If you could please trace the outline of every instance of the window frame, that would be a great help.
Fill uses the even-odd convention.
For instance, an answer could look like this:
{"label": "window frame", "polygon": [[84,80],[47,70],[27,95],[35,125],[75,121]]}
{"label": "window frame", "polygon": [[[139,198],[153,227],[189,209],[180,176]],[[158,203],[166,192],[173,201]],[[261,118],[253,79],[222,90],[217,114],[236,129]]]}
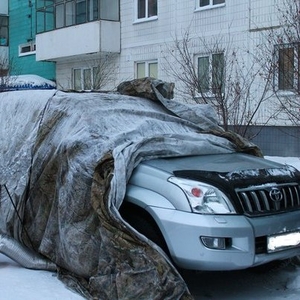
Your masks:
{"label": "window frame", "polygon": [[[225,91],[225,74],[226,70],[225,57],[225,53],[223,52],[215,52],[213,53],[196,55],[196,65],[198,80],[198,88],[197,92],[206,97],[214,97],[219,94],[218,89],[214,87],[214,82],[222,77],[221,81],[222,85],[221,86],[221,94],[223,95]],[[205,87],[202,91],[201,89],[200,78],[200,71],[202,68],[200,68],[200,60],[204,60],[206,65],[208,63],[207,67],[204,66],[205,72],[206,70],[207,74],[203,74],[203,77],[205,77]],[[221,73],[218,69],[214,70],[213,71],[216,61],[214,61],[214,58],[216,58],[221,55],[222,60],[221,65],[222,69]],[[220,72],[220,75],[218,75],[219,73]],[[217,73],[217,78],[216,76]]]}
{"label": "window frame", "polygon": [[218,3],[214,4],[214,1],[216,0],[207,0],[209,3],[206,5],[201,6],[201,5],[200,1],[203,1],[201,0],[195,0],[195,9],[196,11],[212,9],[216,8],[223,7],[226,5],[226,0],[222,3]]}
{"label": "window frame", "polygon": [[[277,68],[275,72],[274,81],[274,85],[275,89],[282,93],[300,92],[300,43],[289,43],[287,44],[275,45],[275,52],[276,54],[275,58],[277,62]],[[286,53],[292,49],[291,56],[291,61],[285,61],[290,57]]]}
{"label": "window frame", "polygon": [[[31,55],[34,55],[36,52],[36,43],[34,42],[27,42],[29,43],[20,44],[18,47],[18,53],[19,57]],[[28,48],[30,50],[28,51],[23,51],[22,49],[26,50],[24,49]]]}
{"label": "window frame", "polygon": [[[146,61],[136,61],[135,64],[135,76],[133,76],[137,79],[140,79],[146,77],[151,77],[157,79],[158,77],[158,61],[156,60],[148,60]],[[139,76],[138,73],[138,65],[140,64],[144,64],[145,66],[144,71],[145,69],[145,75],[143,76]],[[151,76],[150,69],[151,64],[155,64],[156,66],[157,73],[155,77]]]}
{"label": "window frame", "polygon": [[[157,20],[158,18],[158,0],[135,0],[134,6],[135,8],[135,19],[134,23],[138,23],[150,21]],[[156,5],[156,14],[154,15],[149,16],[149,2],[151,1],[155,1],[154,5]],[[139,17],[139,1],[144,1],[145,13],[144,11],[145,15],[144,17]]]}
{"label": "window frame", "polygon": [[[95,65],[90,67],[77,67],[72,69],[72,89],[76,91],[90,91],[99,89],[99,87],[95,86],[98,84],[95,81],[97,74],[95,76],[95,72],[97,72]],[[80,71],[80,79],[79,77],[80,85],[80,89],[77,89],[76,84],[76,78],[75,73],[77,72]],[[89,84],[90,88],[87,87],[87,84]],[[88,81],[85,80],[88,79]]]}

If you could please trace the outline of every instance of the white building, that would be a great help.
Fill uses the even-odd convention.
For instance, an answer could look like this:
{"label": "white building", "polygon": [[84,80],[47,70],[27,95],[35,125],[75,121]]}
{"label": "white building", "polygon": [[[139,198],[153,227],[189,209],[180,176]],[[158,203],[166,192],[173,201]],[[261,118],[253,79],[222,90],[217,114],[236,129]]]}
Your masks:
{"label": "white building", "polygon": [[[201,89],[206,89],[209,94],[215,81],[221,79],[214,77],[213,72],[230,53],[232,60],[232,51],[236,56],[236,60],[248,73],[250,80],[258,70],[258,64],[253,65],[253,53],[260,49],[259,55],[255,53],[255,58],[260,60],[269,54],[263,50],[270,32],[275,32],[279,27],[278,13],[279,7],[285,0],[172,0],[124,0],[76,1],[62,0],[60,1],[46,1],[49,5],[37,6],[37,47],[36,54],[37,60],[56,61],[56,77],[58,86],[64,89],[90,89],[94,88],[109,89],[115,88],[121,81],[150,76],[169,81],[174,81],[177,89],[182,91],[185,87],[180,80],[170,74],[170,66],[178,69],[174,49],[175,40],[180,41],[188,32],[190,40],[188,47],[197,75],[205,79],[201,84]],[[263,96],[269,101],[264,101],[259,107],[259,112],[252,121],[251,125],[260,125],[281,126],[292,125],[286,116],[274,118],[275,106],[270,92]],[[272,84],[282,90],[283,95],[290,92],[291,86],[298,85],[298,78],[292,78],[292,84],[290,76],[298,62],[296,58],[294,65],[285,63],[287,47],[283,47],[277,59],[281,59],[284,66],[274,78]],[[250,96],[253,106],[257,104],[264,88],[264,82],[257,76],[253,82],[253,91]],[[114,71],[104,75],[110,79],[97,85],[97,79],[100,66]],[[231,79],[224,84],[224,89],[228,88]],[[52,21],[47,20],[49,13],[53,15]],[[230,71],[223,68],[224,72],[228,75]],[[292,46],[292,51],[299,48]],[[220,77],[218,69],[216,73]]]}

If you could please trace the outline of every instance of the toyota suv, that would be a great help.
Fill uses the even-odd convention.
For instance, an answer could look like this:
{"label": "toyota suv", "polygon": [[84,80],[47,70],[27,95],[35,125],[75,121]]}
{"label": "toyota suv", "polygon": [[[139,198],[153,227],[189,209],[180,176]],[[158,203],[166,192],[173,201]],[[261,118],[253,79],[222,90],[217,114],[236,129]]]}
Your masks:
{"label": "toyota suv", "polygon": [[162,248],[177,266],[184,269],[205,270],[226,270],[243,269],[264,264],[272,261],[285,259],[300,255],[300,172],[293,167],[277,163],[261,158],[239,153],[234,153],[172,158],[162,158],[145,161],[139,164],[132,175],[127,188],[126,198],[121,207],[120,212],[124,219],[133,227]]}

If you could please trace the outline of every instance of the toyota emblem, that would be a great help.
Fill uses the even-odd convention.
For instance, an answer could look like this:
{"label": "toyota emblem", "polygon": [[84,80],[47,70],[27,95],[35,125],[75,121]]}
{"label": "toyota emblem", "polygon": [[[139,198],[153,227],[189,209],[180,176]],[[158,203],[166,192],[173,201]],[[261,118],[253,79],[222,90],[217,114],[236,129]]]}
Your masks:
{"label": "toyota emblem", "polygon": [[276,202],[280,202],[283,198],[283,195],[280,189],[276,188],[272,188],[269,192],[269,195],[272,201]]}

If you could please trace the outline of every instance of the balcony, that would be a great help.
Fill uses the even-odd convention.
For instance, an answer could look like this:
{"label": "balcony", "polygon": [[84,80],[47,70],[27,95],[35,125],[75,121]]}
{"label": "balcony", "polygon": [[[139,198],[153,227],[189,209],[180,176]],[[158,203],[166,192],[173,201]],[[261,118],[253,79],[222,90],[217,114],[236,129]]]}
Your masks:
{"label": "balcony", "polygon": [[68,27],[41,33],[36,35],[36,59],[39,61],[57,61],[83,55],[103,52],[120,53],[120,22],[100,20],[96,21]]}

